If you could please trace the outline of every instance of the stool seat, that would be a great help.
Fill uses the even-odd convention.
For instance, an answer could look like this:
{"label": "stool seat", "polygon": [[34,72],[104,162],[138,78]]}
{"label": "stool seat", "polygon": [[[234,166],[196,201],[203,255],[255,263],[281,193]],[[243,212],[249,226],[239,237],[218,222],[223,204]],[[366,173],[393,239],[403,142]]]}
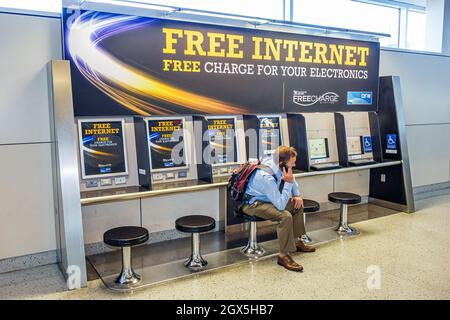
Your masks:
{"label": "stool seat", "polygon": [[104,242],[110,246],[119,247],[126,247],[133,246],[141,244],[145,242],[149,239],[149,234],[147,229],[141,227],[135,226],[125,226],[121,227],[115,228],[109,230],[104,233]]}
{"label": "stool seat", "polygon": [[256,216],[248,215],[244,213],[243,212],[238,210],[234,210],[234,216],[237,218],[242,219],[249,222],[256,222],[265,221],[267,220]]}
{"label": "stool seat", "polygon": [[361,202],[361,198],[359,195],[351,193],[345,192],[334,192],[329,194],[328,195],[328,200],[335,203],[346,204],[357,204]]}
{"label": "stool seat", "polygon": [[176,220],[175,225],[176,229],[183,232],[192,233],[197,233],[206,232],[215,229],[215,221],[212,217],[201,215],[190,215],[186,216],[180,218]]}
{"label": "stool seat", "polygon": [[320,204],[316,201],[308,199],[303,199],[303,209],[304,213],[308,213],[315,212],[320,210]]}

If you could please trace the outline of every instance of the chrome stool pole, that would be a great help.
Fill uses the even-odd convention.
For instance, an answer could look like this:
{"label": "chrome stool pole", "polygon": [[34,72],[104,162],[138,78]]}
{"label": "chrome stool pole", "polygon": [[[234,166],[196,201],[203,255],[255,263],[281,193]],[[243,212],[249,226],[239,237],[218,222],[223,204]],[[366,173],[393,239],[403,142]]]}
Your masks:
{"label": "chrome stool pole", "polygon": [[257,230],[256,221],[250,221],[249,236],[248,244],[240,251],[248,256],[253,257],[258,257],[264,254],[265,250],[261,247],[260,247],[257,241]]}
{"label": "chrome stool pole", "polygon": [[191,248],[191,255],[184,263],[185,266],[189,268],[195,268],[193,269],[201,268],[205,267],[207,265],[207,261],[202,258],[200,251],[200,234],[198,233],[192,233]]}
{"label": "chrome stool pole", "polygon": [[132,267],[131,252],[131,247],[129,246],[124,246],[126,247],[122,247],[122,269],[120,274],[116,280],[115,282],[121,285],[125,285],[136,284],[140,282],[141,278],[133,269]]}
{"label": "chrome stool pole", "polygon": [[[307,233],[306,233],[300,237],[301,241],[303,241],[303,243],[307,244],[312,242],[311,238],[309,237]],[[303,212],[303,218],[305,229],[305,233],[306,231],[306,213]]]}
{"label": "chrome stool pole", "polygon": [[360,233],[357,229],[353,228],[348,225],[348,205],[342,203],[340,207],[340,216],[338,228],[337,227],[336,231],[341,234],[352,235],[356,235]]}

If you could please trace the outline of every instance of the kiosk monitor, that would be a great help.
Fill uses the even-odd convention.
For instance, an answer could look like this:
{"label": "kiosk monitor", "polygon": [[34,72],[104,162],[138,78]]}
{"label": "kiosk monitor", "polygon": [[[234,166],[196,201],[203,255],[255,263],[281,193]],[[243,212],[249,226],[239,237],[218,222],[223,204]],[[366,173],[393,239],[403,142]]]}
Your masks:
{"label": "kiosk monitor", "polygon": [[316,139],[309,139],[309,147],[310,159],[313,160],[321,159],[325,159],[329,157],[328,143],[328,139],[326,138],[318,138]]}
{"label": "kiosk monitor", "polygon": [[354,136],[352,137],[347,137],[347,152],[349,156],[362,154],[361,137],[359,136]]}

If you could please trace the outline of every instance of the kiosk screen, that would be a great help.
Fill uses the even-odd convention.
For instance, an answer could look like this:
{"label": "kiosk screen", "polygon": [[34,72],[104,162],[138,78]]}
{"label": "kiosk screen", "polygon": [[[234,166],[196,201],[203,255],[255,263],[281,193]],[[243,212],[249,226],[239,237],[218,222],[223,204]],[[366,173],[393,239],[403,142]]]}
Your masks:
{"label": "kiosk screen", "polygon": [[310,156],[311,160],[328,158],[328,153],[329,155],[328,148],[328,143],[327,138],[319,138],[317,139],[309,139],[309,148]]}
{"label": "kiosk screen", "polygon": [[220,164],[233,163],[237,162],[236,144],[235,127],[235,118],[211,118],[207,120],[207,132],[208,140],[211,150],[211,164]]}
{"label": "kiosk screen", "polygon": [[102,177],[127,174],[127,160],[125,150],[126,150],[124,136],[124,122],[122,119],[116,120],[101,119],[97,120],[89,119],[78,120],[79,132],[82,173],[82,179],[97,177]]}
{"label": "kiosk screen", "polygon": [[151,168],[154,170],[162,169],[186,167],[185,153],[184,126],[183,118],[179,118],[175,119],[148,119],[149,146],[150,150]]}
{"label": "kiosk screen", "polygon": [[347,149],[348,155],[358,155],[362,154],[361,142],[361,138],[360,136],[356,136],[354,137],[347,137]]}
{"label": "kiosk screen", "polygon": [[278,146],[280,146],[282,142],[281,140],[280,125],[280,117],[273,116],[269,117],[259,117],[259,122],[260,144],[260,157],[265,157],[270,156],[274,153]]}

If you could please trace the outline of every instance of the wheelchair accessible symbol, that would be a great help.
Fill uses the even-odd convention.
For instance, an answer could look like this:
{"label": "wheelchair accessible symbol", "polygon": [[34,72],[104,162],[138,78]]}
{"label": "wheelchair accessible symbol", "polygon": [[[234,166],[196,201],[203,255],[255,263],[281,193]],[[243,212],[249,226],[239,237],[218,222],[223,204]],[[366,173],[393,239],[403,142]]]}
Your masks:
{"label": "wheelchair accessible symbol", "polygon": [[364,152],[372,152],[372,146],[371,137],[369,136],[365,136],[363,137],[364,147]]}
{"label": "wheelchair accessible symbol", "polygon": [[387,134],[387,149],[396,149],[396,134]]}

